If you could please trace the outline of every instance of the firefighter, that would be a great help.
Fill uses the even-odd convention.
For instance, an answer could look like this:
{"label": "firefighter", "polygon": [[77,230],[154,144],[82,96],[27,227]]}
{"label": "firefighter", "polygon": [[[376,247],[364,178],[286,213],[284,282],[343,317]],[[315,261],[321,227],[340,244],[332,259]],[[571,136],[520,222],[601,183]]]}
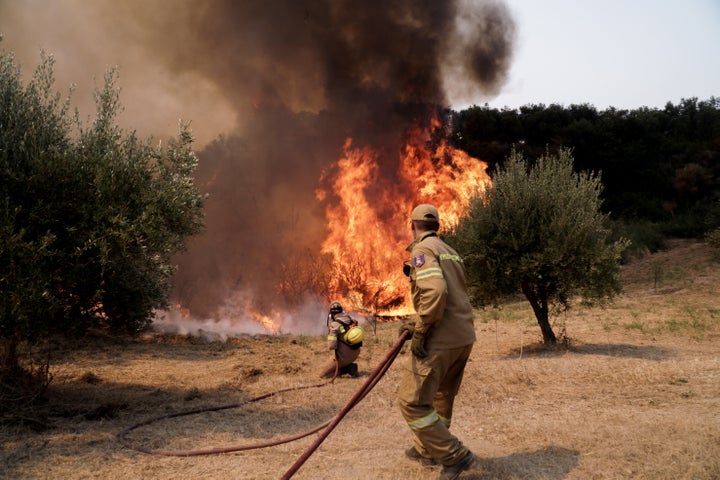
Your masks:
{"label": "firefighter", "polygon": [[413,210],[410,222],[414,240],[408,247],[410,259],[403,267],[409,278],[412,301],[417,315],[403,323],[399,332],[409,331],[412,353],[398,391],[398,399],[401,412],[414,436],[414,445],[404,452],[407,457],[424,465],[442,465],[440,480],[458,478],[462,472],[476,467],[477,457],[449,431],[454,401],[460,387],[466,365],[476,339],[472,308],[467,290],[464,266],[458,253],[437,236],[440,217],[434,205],[420,204]]}
{"label": "firefighter", "polygon": [[355,362],[360,353],[364,332],[356,320],[344,311],[342,305],[335,300],[330,306],[327,321],[328,333],[327,340],[328,348],[334,351],[334,358],[322,368],[320,378],[330,378],[334,376],[337,368],[338,376],[347,374],[352,377],[358,377],[358,366]]}

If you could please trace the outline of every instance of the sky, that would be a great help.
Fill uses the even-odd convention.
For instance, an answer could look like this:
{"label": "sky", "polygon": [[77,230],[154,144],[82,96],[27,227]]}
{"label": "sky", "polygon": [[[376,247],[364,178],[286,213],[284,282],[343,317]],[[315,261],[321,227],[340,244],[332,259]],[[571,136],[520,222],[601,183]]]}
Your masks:
{"label": "sky", "polygon": [[[663,108],[669,101],[676,105],[681,99],[696,97],[701,101],[720,96],[720,0],[507,0],[515,19],[517,40],[508,80],[497,97],[470,102],[479,105],[488,104],[491,108],[517,107],[529,104],[591,104],[598,108],[636,109],[640,107]],[[468,103],[455,102],[453,108],[461,108]]]}

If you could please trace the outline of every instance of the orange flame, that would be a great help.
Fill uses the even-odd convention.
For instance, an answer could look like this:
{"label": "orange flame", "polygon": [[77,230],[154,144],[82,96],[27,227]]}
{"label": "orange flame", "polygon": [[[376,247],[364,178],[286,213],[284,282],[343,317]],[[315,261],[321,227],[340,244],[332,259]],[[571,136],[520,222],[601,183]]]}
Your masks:
{"label": "orange flame", "polygon": [[[406,248],[413,239],[409,224],[410,211],[419,203],[432,203],[438,208],[441,218],[441,232],[456,225],[474,196],[482,195],[492,181],[486,172],[487,164],[448,144],[439,121],[433,120],[429,126],[419,126],[409,131],[393,167],[380,163],[382,153],[367,146],[356,146],[351,138],[346,139],[341,156],[320,178],[320,184],[327,187],[316,190],[316,198],[326,205],[327,236],[321,245],[321,257],[295,257],[284,266],[285,272],[277,288],[283,298],[295,300],[308,293],[325,297],[326,304],[333,300],[341,301],[346,310],[386,316],[400,316],[412,313],[408,281],[402,271],[403,262],[409,258]],[[249,292],[236,292],[218,313],[218,319],[242,326],[246,321],[261,326],[266,333],[275,334],[292,329],[296,312],[279,311],[277,305],[257,305]],[[180,318],[188,319],[189,311],[179,304],[174,307]]]}
{"label": "orange flame", "polygon": [[279,324],[274,321],[271,315],[267,315],[261,314],[257,312],[251,312],[250,317],[255,321],[259,323],[268,333],[275,334],[280,333],[281,328]]}
{"label": "orange flame", "polygon": [[407,257],[406,247],[413,239],[408,225],[410,213],[417,203],[432,203],[438,208],[441,216],[441,228],[446,229],[456,225],[466,210],[472,197],[482,195],[492,181],[486,171],[487,164],[448,144],[444,138],[432,140],[441,124],[434,119],[431,127],[417,127],[411,131],[400,153],[396,175],[402,186],[385,186],[371,198],[368,192],[376,192],[379,175],[378,153],[368,147],[354,147],[351,139],[347,139],[343,148],[343,155],[336,164],[337,172],[331,182],[331,191],[318,190],[315,195],[321,202],[332,195],[339,199],[338,203],[328,202],[326,215],[329,233],[322,245],[322,253],[332,256],[334,268],[328,291],[332,300],[342,300],[355,310],[396,315],[410,313],[407,278],[402,274],[402,263]]}

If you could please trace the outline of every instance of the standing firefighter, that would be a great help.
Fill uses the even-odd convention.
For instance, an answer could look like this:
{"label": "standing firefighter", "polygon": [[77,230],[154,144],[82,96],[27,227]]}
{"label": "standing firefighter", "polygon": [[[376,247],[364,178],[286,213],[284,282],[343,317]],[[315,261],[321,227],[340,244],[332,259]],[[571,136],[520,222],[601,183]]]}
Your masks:
{"label": "standing firefighter", "polygon": [[415,239],[408,247],[411,257],[404,269],[410,280],[412,300],[417,316],[403,323],[400,333],[407,330],[411,336],[411,358],[399,388],[398,397],[401,412],[414,435],[414,445],[405,452],[406,456],[425,465],[443,465],[439,479],[456,479],[464,471],[476,466],[477,457],[449,431],[454,400],[459,390],[466,365],[476,338],[473,322],[473,312],[467,291],[464,266],[458,254],[438,237],[439,215],[435,206],[422,204],[413,209],[410,225]]}
{"label": "standing firefighter", "polygon": [[352,317],[343,311],[343,308],[339,302],[332,302],[327,320],[328,332],[327,340],[329,349],[334,350],[334,358],[321,371],[321,378],[332,378],[337,370],[337,376],[347,374],[353,377],[358,377],[358,367],[355,361],[359,355],[364,335],[364,331]]}

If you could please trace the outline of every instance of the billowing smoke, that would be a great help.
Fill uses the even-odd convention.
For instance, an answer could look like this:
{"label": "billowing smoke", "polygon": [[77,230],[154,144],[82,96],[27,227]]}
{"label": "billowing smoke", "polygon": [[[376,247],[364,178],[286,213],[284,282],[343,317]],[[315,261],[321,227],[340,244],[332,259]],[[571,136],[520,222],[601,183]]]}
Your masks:
{"label": "billowing smoke", "polygon": [[250,299],[251,307],[267,312],[304,299],[278,296],[278,284],[288,282],[301,297],[307,266],[319,261],[319,247],[325,235],[324,210],[314,195],[323,172],[332,168],[346,139],[380,150],[383,173],[391,175],[404,132],[434,109],[449,107],[452,101],[467,102],[496,95],[506,79],[513,51],[514,23],[506,5],[499,1],[378,0],[374,1],[332,0],[255,0],[81,1],[52,2],[28,0],[21,2],[0,2],[0,31],[6,36],[0,47],[15,51],[25,64],[35,64],[40,47],[55,55],[59,80],[79,83],[101,75],[106,65],[120,65],[121,102],[127,107],[122,120],[140,132],[163,136],[175,134],[178,117],[191,120],[198,139],[200,164],[196,183],[208,196],[206,204],[206,233],[188,241],[188,250],[177,258],[174,297],[197,318],[219,318],[232,298]]}

